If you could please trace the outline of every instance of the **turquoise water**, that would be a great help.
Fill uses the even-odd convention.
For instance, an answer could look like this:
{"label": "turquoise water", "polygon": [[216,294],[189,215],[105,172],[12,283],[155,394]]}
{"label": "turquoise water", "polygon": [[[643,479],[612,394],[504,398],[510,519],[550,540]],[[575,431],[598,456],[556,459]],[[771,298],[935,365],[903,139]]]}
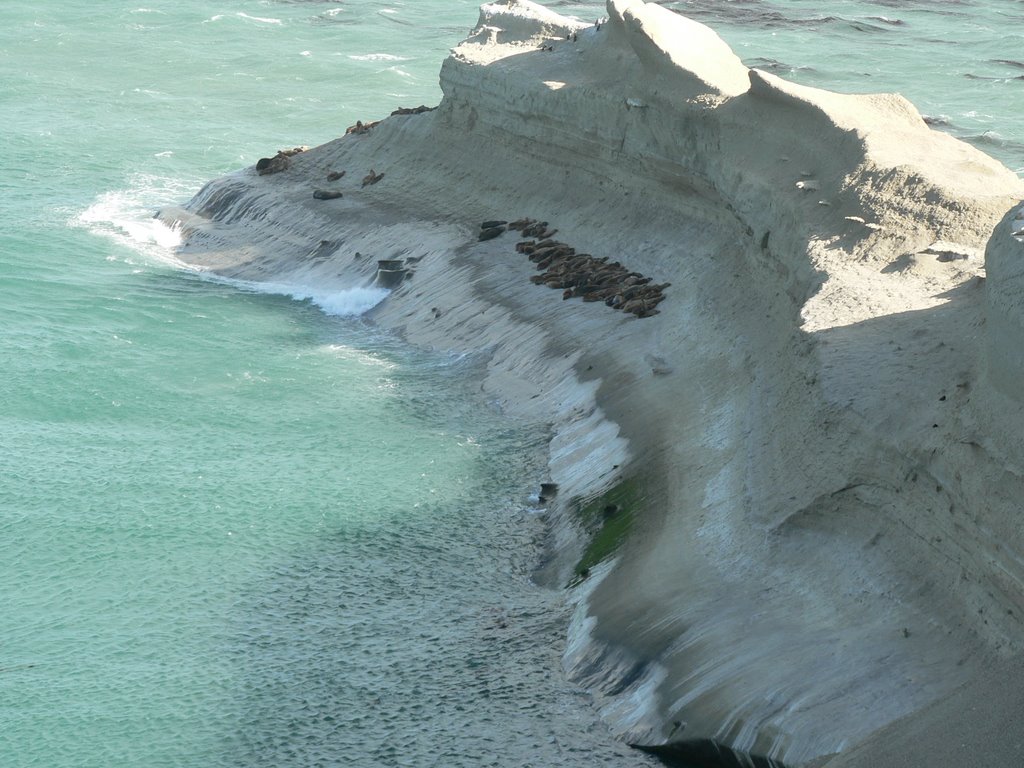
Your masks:
{"label": "turquoise water", "polygon": [[[171,236],[150,219],[155,208],[184,201],[205,181],[287,146],[325,142],[359,119],[375,119],[400,106],[437,103],[439,62],[476,22],[478,4],[461,0],[311,2],[259,0],[41,1],[0,3],[0,121],[4,148],[0,181],[0,364],[4,383],[0,417],[0,766],[639,765],[647,762],[607,739],[582,693],[558,678],[564,619],[559,597],[530,584],[543,523],[526,498],[543,471],[544,435],[507,421],[477,397],[471,383],[480,361],[419,353],[356,317],[357,296],[314,304],[198,276],[174,263]],[[902,90],[931,118],[1024,173],[1024,6],[1014,2],[747,2],[671,3],[714,25],[746,60],[803,82],[846,90]],[[590,20],[604,13],[599,5],[564,2],[548,5]]]}

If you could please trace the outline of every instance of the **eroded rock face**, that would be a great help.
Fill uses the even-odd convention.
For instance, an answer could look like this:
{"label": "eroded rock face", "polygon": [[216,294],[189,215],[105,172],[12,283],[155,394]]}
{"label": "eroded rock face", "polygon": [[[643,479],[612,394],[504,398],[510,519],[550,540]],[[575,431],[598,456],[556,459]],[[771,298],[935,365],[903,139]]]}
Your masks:
{"label": "eroded rock face", "polygon": [[[242,279],[314,279],[341,287],[373,282],[378,258],[401,257],[416,279],[398,282],[373,317],[421,344],[488,355],[482,388],[511,414],[552,425],[548,481],[558,485],[546,578],[563,587],[581,555],[573,503],[635,477],[648,487],[634,530],[615,560],[587,570],[573,596],[581,602],[565,663],[571,674],[593,688],[608,722],[625,738],[646,744],[700,738],[797,764],[837,751],[951,691],[996,656],[1021,650],[1024,571],[1015,553],[1024,550],[1017,506],[1024,495],[1024,416],[1012,397],[1024,373],[1021,244],[1014,235],[1024,184],[979,151],[929,129],[911,104],[897,95],[840,95],[744,68],[709,29],[640,0],[609,3],[607,24],[585,25],[523,0],[483,5],[478,26],[441,66],[442,102],[436,110],[388,118],[371,128],[288,158],[288,174],[274,180],[243,173],[212,183],[181,213],[189,236],[181,258]],[[567,301],[528,280],[537,266],[508,246],[499,223],[481,240],[479,223],[502,211],[558,223],[560,242],[673,287],[649,319],[609,311],[599,302]],[[346,186],[344,196],[324,205],[309,191],[334,168],[387,168],[384,183]]]}
{"label": "eroded rock face", "polygon": [[1024,402],[1024,203],[1012,208],[996,228],[987,246],[985,261],[987,272],[986,286],[988,303],[987,310],[988,371],[991,381],[1001,392],[1019,402]]}

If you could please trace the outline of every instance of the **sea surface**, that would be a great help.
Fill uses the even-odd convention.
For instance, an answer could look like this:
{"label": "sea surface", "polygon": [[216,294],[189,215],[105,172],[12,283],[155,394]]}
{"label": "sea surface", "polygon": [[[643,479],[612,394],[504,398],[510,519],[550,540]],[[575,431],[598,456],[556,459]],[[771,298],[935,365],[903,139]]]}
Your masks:
{"label": "sea surface", "polygon": [[[151,219],[157,207],[184,202],[206,181],[289,146],[318,144],[342,134],[346,126],[441,98],[436,76],[444,55],[476,24],[478,3],[466,0],[4,0],[0,5],[0,754],[4,768],[417,766],[631,766],[651,763],[609,738],[584,693],[560,677],[567,612],[560,594],[532,584],[545,522],[530,498],[544,472],[545,433],[504,418],[472,385],[483,360],[412,349],[359,315],[382,296],[354,290],[310,297],[307,290],[210,280],[175,261],[175,236]],[[977,145],[1024,175],[1024,5],[1016,0],[842,1],[695,0],[666,4],[715,27],[747,63],[808,84],[846,91],[901,91],[937,126]],[[602,5],[562,1],[547,6],[589,21],[605,15]]]}

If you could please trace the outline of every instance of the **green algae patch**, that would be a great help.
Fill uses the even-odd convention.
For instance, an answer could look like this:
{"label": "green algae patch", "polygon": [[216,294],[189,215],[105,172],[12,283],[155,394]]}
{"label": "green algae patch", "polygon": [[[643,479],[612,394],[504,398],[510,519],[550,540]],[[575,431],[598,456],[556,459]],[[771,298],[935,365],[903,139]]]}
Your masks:
{"label": "green algae patch", "polygon": [[641,478],[633,477],[624,480],[603,494],[588,501],[578,503],[576,514],[586,530],[590,532],[590,541],[574,569],[575,581],[586,578],[591,568],[614,554],[631,533],[637,515],[646,496],[645,484]]}

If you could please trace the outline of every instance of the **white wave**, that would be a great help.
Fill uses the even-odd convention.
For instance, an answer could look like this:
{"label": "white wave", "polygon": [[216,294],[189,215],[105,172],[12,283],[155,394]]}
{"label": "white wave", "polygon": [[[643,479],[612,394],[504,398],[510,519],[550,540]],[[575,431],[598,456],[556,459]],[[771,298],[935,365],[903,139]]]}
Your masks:
{"label": "white wave", "polygon": [[154,217],[154,211],[163,206],[180,201],[195,192],[195,185],[181,180],[141,174],[132,178],[128,188],[103,193],[83,211],[72,216],[69,225],[83,227],[95,234],[112,240],[151,261],[178,264],[172,250],[181,244],[180,232]]}
{"label": "white wave", "polygon": [[323,288],[315,288],[297,283],[270,281],[253,281],[227,277],[210,272],[182,265],[187,269],[204,279],[257,293],[285,296],[298,301],[308,301],[329,316],[350,317],[364,314],[376,306],[390,294],[389,290],[375,287]]}
{"label": "white wave", "polygon": [[357,287],[331,292],[307,292],[301,289],[288,294],[298,300],[308,300],[319,308],[326,314],[336,316],[355,316],[363,314],[379,304],[391,292],[386,289],[369,287]]}
{"label": "white wave", "polygon": [[348,58],[355,61],[408,61],[409,57],[403,57],[385,53],[370,53],[372,54],[353,55],[349,55]]}
{"label": "white wave", "polygon": [[[282,19],[252,16],[243,12],[236,12],[233,17],[253,22],[265,24],[279,25],[283,24]],[[203,23],[217,22],[229,17],[227,14],[217,14],[206,20]]]}
{"label": "white wave", "polygon": [[[153,264],[158,264],[191,273],[203,279],[254,292],[287,296],[299,301],[308,301],[330,316],[355,316],[363,314],[377,305],[391,292],[386,289],[373,287],[312,287],[306,282],[318,282],[318,276],[312,273],[298,276],[294,282],[259,282],[224,277],[181,261],[176,250],[182,243],[181,231],[154,217],[154,212],[162,207],[179,203],[193,194],[197,185],[180,180],[140,174],[133,178],[128,188],[101,194],[89,207],[70,218],[69,225],[85,228],[96,235],[110,239]],[[133,259],[114,254],[107,258],[135,265]]]}

